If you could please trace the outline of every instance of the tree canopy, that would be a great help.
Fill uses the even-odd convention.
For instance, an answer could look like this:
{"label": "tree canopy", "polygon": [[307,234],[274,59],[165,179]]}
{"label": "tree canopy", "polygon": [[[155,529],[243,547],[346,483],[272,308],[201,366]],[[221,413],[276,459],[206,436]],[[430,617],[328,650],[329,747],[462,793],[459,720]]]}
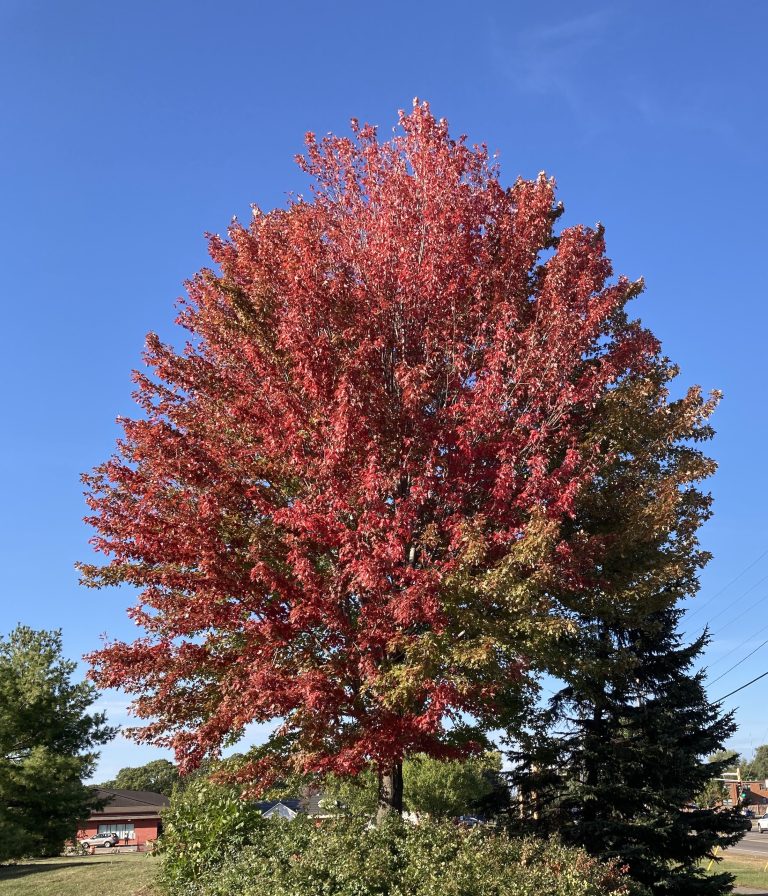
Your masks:
{"label": "tree canopy", "polygon": [[159,759],[138,767],[127,767],[120,769],[115,778],[104,782],[99,786],[106,789],[144,790],[164,794],[169,796],[179,780],[179,773],[177,767],[167,759]]}
{"label": "tree canopy", "polygon": [[[420,816],[436,819],[446,819],[475,814],[491,817],[507,809],[509,804],[509,791],[501,775],[501,755],[495,752],[460,760],[438,760],[422,754],[406,758],[403,763],[405,809]],[[353,778],[329,776],[319,785],[323,794],[323,805],[330,809],[336,806],[350,814],[358,816],[370,816],[375,812],[378,794],[375,769],[367,768]]]}
{"label": "tree canopy", "polygon": [[741,763],[741,775],[744,780],[751,780],[755,781],[768,779],[768,745],[763,744],[757,747],[751,761]]}
{"label": "tree canopy", "polygon": [[[353,137],[309,137],[301,165],[314,182],[311,195],[267,214],[254,207],[253,220],[209,241],[216,270],[204,269],[191,280],[178,320],[190,335],[183,352],[149,335],[145,371],[135,373],[140,416],[125,420],[117,454],[86,477],[95,547],[110,559],[82,567],[85,583],[97,587],[129,582],[141,591],[131,615],[146,633],[133,643],[113,642],[91,656],[100,681],[133,693],[135,714],[149,722],[133,736],[174,748],[182,769],[192,768],[255,721],[282,720],[271,747],[239,773],[258,788],[289,772],[354,774],[371,763],[379,770],[382,805],[401,808],[402,758],[418,753],[445,759],[480,751],[485,731],[511,721],[545,645],[570,628],[569,608],[593,584],[605,583],[604,602],[618,592],[604,571],[635,536],[646,550],[663,550],[665,517],[676,518],[678,504],[699,500],[684,485],[706,473],[694,451],[667,478],[659,472],[709,412],[695,389],[671,409],[662,386],[674,374],[653,336],[624,312],[643,284],[613,277],[601,227],[554,228],[560,212],[553,181],[542,176],[503,187],[485,148],[454,139],[424,104],[415,104],[391,140],[380,142],[375,128],[352,123]],[[620,511],[622,496],[608,494],[617,433],[631,440],[633,406],[643,403],[656,434],[642,433],[637,481],[654,465],[654,519],[644,517],[639,533],[619,533],[597,516]],[[578,498],[592,489],[591,519],[577,517]],[[641,607],[652,582],[623,597]]]}
{"label": "tree canopy", "polygon": [[0,636],[0,861],[26,856],[55,855],[59,853],[66,838],[76,835],[77,825],[98,804],[93,789],[82,782],[92,773],[98,755],[95,748],[114,736],[114,729],[107,727],[105,714],[88,712],[98,694],[88,682],[72,683],[76,663],[63,659],[60,632],[35,631],[25,626],[19,626],[6,637]]}

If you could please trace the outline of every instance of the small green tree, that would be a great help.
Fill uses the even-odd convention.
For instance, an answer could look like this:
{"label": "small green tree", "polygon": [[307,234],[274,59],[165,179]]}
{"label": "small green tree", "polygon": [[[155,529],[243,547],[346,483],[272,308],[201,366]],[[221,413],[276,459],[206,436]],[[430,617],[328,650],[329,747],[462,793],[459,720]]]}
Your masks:
{"label": "small green tree", "polygon": [[[475,813],[490,816],[506,808],[509,800],[508,790],[501,776],[501,755],[495,752],[490,752],[464,760],[443,761],[421,754],[407,758],[403,764],[404,804],[409,811],[436,819],[444,819]],[[377,797],[377,779],[371,768],[354,777],[346,778],[329,776],[324,783],[325,804],[337,803],[353,815],[372,815],[376,811]]]}
{"label": "small green tree", "polygon": [[321,808],[328,810],[338,809],[353,816],[362,817],[372,817],[377,812],[378,796],[378,783],[376,774],[372,766],[361,771],[358,775],[345,777],[329,775],[324,778],[321,787],[322,791]]}
{"label": "small green tree", "polygon": [[36,631],[20,625],[6,638],[0,636],[0,861],[26,856],[58,855],[65,840],[76,834],[77,826],[98,804],[94,789],[82,783],[92,772],[98,755],[94,748],[114,737],[115,730],[107,726],[105,713],[88,713],[97,696],[94,686],[86,682],[71,683],[76,663],[63,659],[60,631]]}
{"label": "small green tree", "polygon": [[742,779],[756,781],[768,779],[768,745],[759,745],[756,750],[752,760],[742,765],[741,769]]}
{"label": "small green tree", "polygon": [[[715,807],[721,805],[728,796],[728,791],[724,781],[719,777],[712,776],[696,797],[696,803],[703,807]],[[719,750],[708,757],[707,762],[721,775],[732,769],[736,769],[742,762],[740,755],[734,750]]]}
{"label": "small green tree", "polygon": [[403,768],[405,801],[408,808],[420,815],[426,815],[435,819],[443,819],[476,813],[493,806],[492,796],[506,793],[506,789],[500,781],[501,757],[499,753],[488,753],[479,757],[473,757],[463,761],[439,761],[423,755],[418,755],[406,761]]}
{"label": "small green tree", "polygon": [[165,759],[159,759],[138,767],[125,767],[118,772],[115,778],[98,785],[105,789],[145,790],[163,794],[170,796],[174,787],[180,780],[178,769],[173,763]]}
{"label": "small green tree", "polygon": [[727,789],[723,781],[716,778],[711,778],[696,796],[696,804],[703,807],[715,807],[721,805],[727,797]]}

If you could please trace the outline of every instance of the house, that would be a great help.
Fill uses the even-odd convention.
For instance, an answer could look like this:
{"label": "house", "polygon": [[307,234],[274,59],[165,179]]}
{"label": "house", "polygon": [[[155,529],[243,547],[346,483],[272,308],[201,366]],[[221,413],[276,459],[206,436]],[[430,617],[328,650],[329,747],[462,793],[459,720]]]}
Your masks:
{"label": "house", "polygon": [[285,797],[278,800],[262,801],[255,803],[264,818],[273,818],[285,820],[293,820],[300,814],[308,815],[318,821],[335,817],[339,814],[340,806],[330,807],[326,805],[321,792],[310,789],[298,798],[293,797],[289,798]]}
{"label": "house", "polygon": [[78,841],[99,833],[116,833],[122,838],[121,845],[141,851],[146,848],[147,843],[156,839],[161,831],[161,811],[169,805],[169,799],[164,795],[148,791],[114,790],[98,789],[97,796],[106,802],[103,809],[92,812],[88,820],[81,823],[78,833]]}
{"label": "house", "polygon": [[300,811],[302,811],[301,800],[293,798],[284,798],[279,800],[265,801],[261,801],[256,804],[257,808],[261,811],[263,818],[268,819],[294,820]]}
{"label": "house", "polygon": [[768,780],[761,780],[757,781],[731,781],[725,782],[728,793],[728,798],[731,805],[742,805],[751,808],[759,814],[763,814],[768,808]]}

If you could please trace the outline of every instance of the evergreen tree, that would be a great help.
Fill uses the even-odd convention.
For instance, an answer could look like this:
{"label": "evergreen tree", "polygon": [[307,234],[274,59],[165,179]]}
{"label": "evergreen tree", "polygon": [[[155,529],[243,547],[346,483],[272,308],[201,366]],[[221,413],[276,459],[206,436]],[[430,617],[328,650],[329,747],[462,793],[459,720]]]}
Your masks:
{"label": "evergreen tree", "polygon": [[99,805],[94,789],[82,783],[93,771],[97,756],[94,748],[114,736],[114,730],[106,726],[105,714],[87,712],[96,698],[96,690],[88,682],[72,683],[71,678],[77,664],[63,659],[60,632],[37,631],[19,625],[7,638],[0,637],[0,862],[24,856],[58,855],[65,840],[76,835],[77,824]]}
{"label": "evergreen tree", "polygon": [[631,376],[602,398],[596,419],[603,438],[596,477],[577,499],[570,525],[572,537],[599,543],[591,567],[578,566],[572,591],[550,588],[553,602],[571,626],[551,648],[541,669],[565,683],[543,712],[531,714],[528,729],[522,734],[507,726],[517,743],[514,782],[520,791],[519,824],[545,834],[555,829],[569,842],[581,844],[598,857],[620,857],[635,878],[659,894],[717,894],[729,889],[730,875],[702,878],[697,862],[740,837],[744,822],[732,812],[693,808],[693,799],[725,765],[705,761],[734,731],[733,719],[707,701],[701,674],[692,674],[692,664],[706,643],[707,634],[686,646],[677,633],[680,601],[698,590],[698,573],[710,556],[698,546],[697,530],[710,514],[711,498],[697,487],[715,468],[696,445],[713,435],[707,420],[717,396],[707,403],[693,389],[683,400],[668,402],[668,384],[678,372],[672,363],[659,355],[644,377]]}
{"label": "evergreen tree", "polygon": [[574,662],[564,687],[551,699],[548,710],[539,717],[539,733],[530,735],[517,757],[524,758],[515,776],[521,791],[521,823],[546,834],[556,828],[566,843],[581,845],[598,858],[617,858],[628,865],[630,874],[657,894],[672,896],[703,896],[728,892],[734,880],[730,874],[705,875],[699,861],[714,854],[714,848],[732,845],[743,836],[746,824],[735,809],[696,808],[692,801],[712,777],[721,774],[729,760],[706,761],[735,730],[733,718],[708,701],[703,684],[704,672],[692,673],[691,666],[707,642],[706,632],[690,645],[684,645],[676,627],[682,611],[667,608],[649,615],[639,623],[630,619],[622,626],[619,611],[609,619],[584,619],[580,631],[572,637]]}

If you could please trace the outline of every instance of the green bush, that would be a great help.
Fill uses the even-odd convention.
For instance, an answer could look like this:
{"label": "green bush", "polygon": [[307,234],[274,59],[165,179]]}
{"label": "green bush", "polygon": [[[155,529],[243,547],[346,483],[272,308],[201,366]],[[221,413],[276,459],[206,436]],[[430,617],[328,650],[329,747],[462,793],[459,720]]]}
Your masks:
{"label": "green bush", "polygon": [[219,839],[207,838],[209,852],[204,858],[199,845],[183,844],[176,828],[173,841],[166,840],[166,868],[161,880],[168,896],[319,896],[542,896],[638,896],[646,892],[629,881],[615,865],[604,865],[580,850],[567,848],[554,841],[510,840],[505,834],[486,829],[462,829],[448,823],[425,823],[415,826],[395,821],[377,828],[368,828],[363,821],[346,818],[317,824],[305,817],[289,822],[256,820],[245,837],[251,842],[234,849]]}
{"label": "green bush", "polygon": [[164,884],[170,893],[187,893],[185,886],[210,871],[217,869],[231,857],[237,856],[246,845],[253,842],[261,828],[269,826],[253,803],[242,800],[236,788],[217,784],[205,778],[191,780],[183,789],[176,787],[172,793],[170,806],[163,814],[163,832],[158,845],[158,851],[164,854],[163,869]]}

